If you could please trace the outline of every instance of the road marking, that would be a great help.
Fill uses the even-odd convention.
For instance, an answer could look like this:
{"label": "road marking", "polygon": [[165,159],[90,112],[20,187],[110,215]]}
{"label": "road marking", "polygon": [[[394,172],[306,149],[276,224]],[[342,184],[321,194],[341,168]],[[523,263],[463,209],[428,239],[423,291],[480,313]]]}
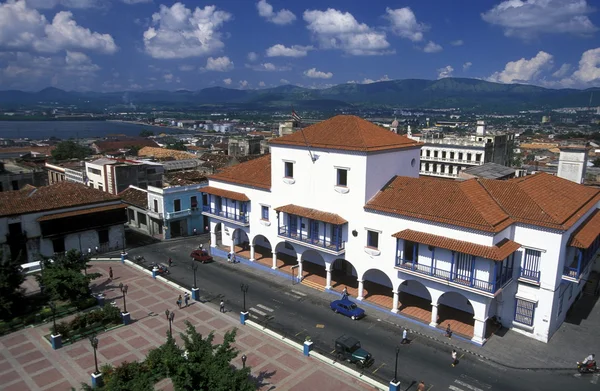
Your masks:
{"label": "road marking", "polygon": [[598,384],[599,379],[600,375],[598,374],[594,374],[592,380],[589,382],[593,384]]}
{"label": "road marking", "polygon": [[283,304],[283,302],[275,299],[273,299],[271,300],[279,304]]}
{"label": "road marking", "polygon": [[299,300],[303,298],[302,296],[299,296],[289,292],[284,292],[284,294],[285,294]]}
{"label": "road marking", "polygon": [[482,389],[472,386],[471,385],[466,383],[459,380],[458,380],[453,381],[457,384],[467,388],[470,390],[475,391],[483,391]]}
{"label": "road marking", "polygon": [[273,312],[273,309],[270,308],[261,304],[257,304],[257,308],[258,307],[267,311],[272,312]]}
{"label": "road marking", "polygon": [[305,332],[306,331],[304,328],[303,330],[295,334],[295,336],[297,336]]}
{"label": "road marking", "polygon": [[259,317],[251,313],[250,314],[249,313],[250,317],[257,319],[259,319]]}
{"label": "road marking", "polygon": [[464,391],[463,389],[456,387],[452,385],[450,385],[449,388],[450,390],[455,391]]}
{"label": "road marking", "polygon": [[474,383],[483,388],[491,389],[492,387],[491,385],[484,383],[472,377],[462,374],[459,377],[465,381],[469,381],[470,383]]}
{"label": "road marking", "polygon": [[385,363],[383,363],[371,373],[375,374],[379,369],[380,369],[387,364]]}
{"label": "road marking", "polygon": [[319,328],[323,328],[326,326],[323,324],[318,324],[314,327]]}
{"label": "road marking", "polygon": [[250,310],[263,316],[266,316],[266,313],[262,311],[258,310],[253,307],[251,307]]}
{"label": "road marking", "polygon": [[428,389],[427,391],[430,391],[433,387],[433,385],[431,385]]}
{"label": "road marking", "polygon": [[307,294],[305,294],[305,293],[294,290],[292,290],[290,291],[296,294],[296,295],[303,296],[307,296]]}
{"label": "road marking", "polygon": [[330,354],[332,354],[336,352],[335,349],[331,351]]}

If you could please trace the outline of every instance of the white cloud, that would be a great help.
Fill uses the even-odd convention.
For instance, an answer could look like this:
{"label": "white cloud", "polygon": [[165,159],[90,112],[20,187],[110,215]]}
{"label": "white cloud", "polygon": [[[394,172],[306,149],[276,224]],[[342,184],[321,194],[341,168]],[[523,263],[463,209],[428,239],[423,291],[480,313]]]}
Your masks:
{"label": "white cloud", "polygon": [[463,71],[467,71],[472,66],[472,62],[465,62],[462,67],[463,69]]}
{"label": "white cloud", "polygon": [[168,73],[163,75],[163,78],[166,83],[173,83],[171,82],[179,83],[181,82],[180,78],[175,76],[171,73]]}
{"label": "white cloud", "polygon": [[266,85],[264,81],[260,81],[259,83],[259,87],[265,87]]}
{"label": "white cloud", "polygon": [[255,71],[265,71],[269,72],[282,71],[287,71],[291,69],[289,66],[278,66],[272,63],[266,62],[268,63],[255,64],[257,65],[246,64],[246,67]]}
{"label": "white cloud", "polygon": [[388,49],[390,45],[386,38],[386,33],[374,30],[364,23],[359,23],[352,14],[329,8],[325,11],[313,10],[306,10],[302,16],[307,23],[307,27],[322,49],[336,49],[341,50],[350,55],[373,55],[390,54],[394,52]]}
{"label": "white cloud", "polygon": [[455,40],[450,42],[451,45],[454,46],[462,46],[464,43],[464,41],[459,39],[460,40]]}
{"label": "white cloud", "polygon": [[579,35],[588,35],[598,30],[587,15],[595,10],[588,5],[586,0],[506,0],[481,15],[484,21],[502,27],[506,36],[511,36],[530,39],[541,34],[558,33],[567,33]]}
{"label": "white cloud", "polygon": [[123,3],[131,5],[145,3],[150,3],[154,1],[152,0],[121,0]]}
{"label": "white cloud", "polygon": [[231,85],[232,83],[232,79],[230,78],[225,78],[227,79],[223,79],[223,83],[226,85]]}
{"label": "white cloud", "polygon": [[329,72],[324,72],[316,70],[316,68],[312,68],[304,72],[304,75],[310,78],[314,78],[329,79],[333,76],[333,73]]}
{"label": "white cloud", "polygon": [[290,47],[287,47],[281,44],[277,44],[265,50],[267,57],[303,57],[307,55],[308,51],[314,49],[313,46],[306,46],[294,45]]}
{"label": "white cloud", "polygon": [[207,63],[205,68],[203,68],[204,70],[211,71],[224,72],[232,70],[234,67],[234,63],[226,56],[216,58],[210,57],[207,59]]}
{"label": "white cloud", "polygon": [[84,53],[78,52],[67,51],[65,59],[66,69],[73,73],[92,73],[100,70],[100,67],[92,62],[90,58]]}
{"label": "white cloud", "polygon": [[579,64],[579,68],[573,73],[572,78],[577,82],[583,84],[589,84],[587,85],[595,84],[600,82],[600,47],[595,49],[588,50],[582,54]]}
{"label": "white cloud", "polygon": [[251,62],[255,62],[258,58],[259,57],[257,53],[253,52],[249,52],[247,56],[248,60]]}
{"label": "white cloud", "polygon": [[437,70],[438,74],[438,79],[452,77],[454,70],[454,69],[452,66],[448,65],[448,66],[441,68],[440,68]]}
{"label": "white cloud", "polygon": [[502,72],[496,72],[486,79],[489,81],[504,83],[526,83],[535,81],[541,72],[552,66],[553,60],[553,56],[541,50],[536,56],[528,60],[524,58],[516,61],[508,62]]}
{"label": "white cloud", "polygon": [[386,8],[386,15],[383,16],[390,22],[392,31],[399,36],[410,40],[414,42],[418,42],[423,40],[423,32],[427,31],[430,28],[426,24],[418,22],[414,13],[408,6],[403,8],[395,9]]}
{"label": "white cloud", "polygon": [[241,80],[240,82],[239,80],[239,84],[240,88],[247,88],[249,86],[249,82],[245,80]]}
{"label": "white cloud", "polygon": [[144,32],[143,36],[146,53],[154,58],[167,59],[184,58],[208,55],[220,50],[224,47],[220,30],[224,23],[232,19],[232,15],[228,12],[217,10],[215,6],[207,6],[203,8],[196,7],[194,11],[185,7],[182,3],[178,2],[169,8],[161,3],[159,12],[152,14],[152,23],[154,27],[150,27]]}
{"label": "white cloud", "polygon": [[185,65],[181,65],[177,68],[181,71],[186,72],[192,71],[196,69],[196,67],[192,65],[187,65],[183,64]]}
{"label": "white cloud", "polygon": [[362,81],[350,80],[346,83],[355,84],[371,84],[376,82],[387,81],[391,80],[388,75],[384,75],[379,79],[376,80],[368,78],[364,78]]}
{"label": "white cloud", "polygon": [[52,23],[48,23],[46,17],[34,9],[29,8],[24,0],[12,1],[0,5],[0,48],[9,50],[26,51],[32,50],[37,52],[54,53],[64,50],[90,50],[112,54],[118,49],[111,35],[93,32],[89,29],[79,26],[73,18],[73,13],[66,11],[58,12],[53,18]]}
{"label": "white cloud", "polygon": [[286,79],[281,78],[279,82],[282,84],[290,84],[290,82]]}
{"label": "white cloud", "polygon": [[102,0],[27,0],[27,5],[32,8],[39,9],[50,9],[59,6],[59,5],[65,8],[79,9],[96,8],[100,8],[106,5]]}
{"label": "white cloud", "polygon": [[296,20],[296,16],[290,11],[286,9],[283,9],[277,12],[274,12],[273,7],[265,0],[260,0],[256,5],[260,16],[264,18],[270,22],[280,25],[284,25],[289,24]]}
{"label": "white cloud", "polygon": [[564,63],[559,69],[552,74],[553,77],[557,78],[561,78],[567,75],[571,68],[571,65],[566,63]]}
{"label": "white cloud", "polygon": [[432,41],[430,41],[424,46],[423,51],[426,53],[435,53],[439,52],[443,50],[443,48],[441,45],[437,44]]}

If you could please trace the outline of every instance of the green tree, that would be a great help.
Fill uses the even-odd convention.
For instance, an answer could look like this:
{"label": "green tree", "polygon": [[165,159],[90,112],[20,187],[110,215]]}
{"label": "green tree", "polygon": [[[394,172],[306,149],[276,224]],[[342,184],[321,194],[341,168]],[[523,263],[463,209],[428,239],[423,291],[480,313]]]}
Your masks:
{"label": "green tree", "polygon": [[596,167],[600,167],[600,158],[597,158],[593,160],[593,166]]}
{"label": "green tree", "polygon": [[13,317],[16,308],[22,299],[23,293],[21,289],[21,284],[25,281],[25,276],[21,273],[20,266],[18,261],[14,261],[9,257],[4,257],[3,253],[0,250],[0,319],[7,320]]}
{"label": "green tree", "polygon": [[143,129],[139,134],[140,137],[145,137],[145,138],[149,137],[154,136],[154,132],[150,130],[146,129]]}
{"label": "green tree", "polygon": [[180,140],[173,143],[167,145],[167,149],[170,149],[183,151],[187,151],[187,147],[186,147],[184,142]]}
{"label": "green tree", "polygon": [[92,150],[85,146],[79,144],[71,140],[58,143],[55,148],[52,152],[52,156],[56,161],[71,159],[79,159],[81,160],[88,156],[92,154]]}

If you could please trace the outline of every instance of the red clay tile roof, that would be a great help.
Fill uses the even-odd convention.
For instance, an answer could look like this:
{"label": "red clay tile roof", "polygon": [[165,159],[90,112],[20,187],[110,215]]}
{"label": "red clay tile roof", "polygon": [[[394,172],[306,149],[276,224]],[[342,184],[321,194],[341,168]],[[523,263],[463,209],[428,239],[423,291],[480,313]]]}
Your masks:
{"label": "red clay tile roof", "polygon": [[207,186],[200,189],[201,192],[230,199],[238,201],[246,202],[251,200],[245,195],[246,194],[225,190],[209,186]]}
{"label": "red clay tile roof", "polygon": [[128,206],[122,203],[118,204],[97,207],[93,208],[89,208],[78,210],[61,213],[46,215],[41,217],[37,219],[38,222],[51,220],[80,215],[90,214],[100,212],[118,209],[124,209]]}
{"label": "red clay tile roof", "polygon": [[401,239],[445,249],[501,262],[511,254],[519,249],[521,245],[508,239],[504,239],[493,246],[489,246],[474,244],[470,242],[452,239],[437,235],[406,229],[391,236]]}
{"label": "red clay tile roof", "polygon": [[271,155],[268,154],[261,157],[227,168],[217,174],[209,176],[210,180],[220,181],[242,185],[266,190],[270,190],[271,184]]}
{"label": "red clay tile roof", "polygon": [[307,127],[292,134],[270,140],[270,144],[277,145],[285,145],[306,147],[307,142],[311,147],[316,148],[370,152],[406,148],[419,147],[423,144],[410,139],[405,136],[399,135],[376,125],[357,116],[343,115],[338,115],[322,122]]}
{"label": "red clay tile roof", "polygon": [[569,246],[576,247],[582,249],[586,249],[590,247],[593,243],[600,233],[600,210],[596,209],[577,229],[571,236]]}
{"label": "red clay tile roof", "polygon": [[130,187],[119,193],[119,195],[125,203],[142,208],[143,209],[148,209],[148,201],[147,194],[145,191]]}
{"label": "red clay tile roof", "polygon": [[461,182],[439,180],[435,178],[423,178],[395,177],[365,205],[365,210],[374,210],[490,232],[499,232],[511,224],[517,222],[561,230],[567,230],[600,200],[600,190],[583,186],[564,179],[543,173],[507,180],[472,179]]}
{"label": "red clay tile roof", "polygon": [[160,147],[155,141],[143,138],[137,138],[135,139],[131,139],[115,141],[98,141],[94,143],[95,146],[98,152],[115,151],[129,148],[133,146],[140,147]]}
{"label": "red clay tile roof", "polygon": [[291,204],[280,207],[276,208],[275,207],[275,211],[282,212],[311,219],[333,224],[336,225],[342,225],[348,222],[340,216],[336,214],[327,212],[320,211],[315,209],[307,208]]}
{"label": "red clay tile roof", "polygon": [[33,189],[29,188],[16,191],[0,192],[0,216],[5,216],[18,215],[65,208],[99,203],[119,200],[120,197],[80,184],[64,181],[62,181],[54,184]]}

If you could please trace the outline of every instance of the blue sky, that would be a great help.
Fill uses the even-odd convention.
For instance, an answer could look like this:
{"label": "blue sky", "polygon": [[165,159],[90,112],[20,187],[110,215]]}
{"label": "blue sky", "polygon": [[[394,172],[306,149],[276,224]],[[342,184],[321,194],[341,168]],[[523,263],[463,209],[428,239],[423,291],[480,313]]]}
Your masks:
{"label": "blue sky", "polygon": [[405,1],[355,0],[298,1],[268,0],[171,1],[157,0],[7,0],[0,3],[0,89],[35,90],[50,86],[67,89],[103,91],[153,89],[199,89],[212,86],[236,88],[263,88],[289,84],[318,88],[347,82],[368,83],[380,80],[413,78],[434,79],[451,76],[477,78],[504,83],[520,82],[556,88],[600,86],[600,3],[583,0],[409,0]]}

